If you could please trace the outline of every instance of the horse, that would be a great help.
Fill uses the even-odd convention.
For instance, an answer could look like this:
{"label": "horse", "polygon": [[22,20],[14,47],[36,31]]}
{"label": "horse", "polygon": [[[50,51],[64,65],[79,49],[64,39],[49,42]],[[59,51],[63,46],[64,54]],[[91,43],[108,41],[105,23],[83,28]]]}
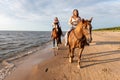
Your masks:
{"label": "horse", "polygon": [[72,30],[69,34],[68,40],[69,52],[69,62],[72,63],[73,62],[74,54],[75,49],[78,48],[80,49],[78,56],[78,66],[76,67],[80,68],[80,62],[82,53],[87,42],[89,44],[92,40],[92,28],[91,21],[92,23],[92,18],[89,20],[82,19],[78,24],[75,29]]}
{"label": "horse", "polygon": [[62,32],[61,28],[57,25],[57,27],[55,28],[53,28],[52,33],[52,37],[51,35],[53,42],[53,49],[55,46],[55,40],[57,43],[57,50],[58,48],[58,44],[61,44],[61,38]]}

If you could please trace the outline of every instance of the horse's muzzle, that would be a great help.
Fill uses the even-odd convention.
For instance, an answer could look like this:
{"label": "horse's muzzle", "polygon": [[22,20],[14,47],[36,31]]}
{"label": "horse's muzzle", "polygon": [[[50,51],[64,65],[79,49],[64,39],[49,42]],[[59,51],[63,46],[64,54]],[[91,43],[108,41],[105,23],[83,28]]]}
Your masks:
{"label": "horse's muzzle", "polygon": [[88,37],[87,39],[87,43],[91,43],[92,41],[92,37]]}

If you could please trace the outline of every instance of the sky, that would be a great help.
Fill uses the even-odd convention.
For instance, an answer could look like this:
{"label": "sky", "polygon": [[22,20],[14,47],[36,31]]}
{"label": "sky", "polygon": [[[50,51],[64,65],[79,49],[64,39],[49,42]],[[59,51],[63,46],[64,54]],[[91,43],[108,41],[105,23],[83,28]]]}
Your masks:
{"label": "sky", "polygon": [[54,19],[54,17],[58,17],[60,21],[60,25],[61,25],[63,31],[65,31],[69,29],[70,25],[68,25],[68,21],[70,17],[72,14],[73,9],[78,9],[79,11],[79,15],[80,17],[86,19],[91,19],[89,18],[93,17],[92,25],[94,30],[95,29],[109,27],[120,26],[120,0],[0,0],[0,30],[15,30],[34,31],[50,31],[52,30],[52,26],[51,26]]}

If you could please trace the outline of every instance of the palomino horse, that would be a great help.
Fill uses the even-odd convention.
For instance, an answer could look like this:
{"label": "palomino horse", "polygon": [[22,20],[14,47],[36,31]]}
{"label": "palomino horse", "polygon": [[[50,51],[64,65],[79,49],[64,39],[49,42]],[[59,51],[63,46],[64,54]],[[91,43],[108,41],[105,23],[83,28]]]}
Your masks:
{"label": "palomino horse", "polygon": [[62,32],[61,28],[57,27],[58,28],[53,28],[52,32],[52,36],[51,36],[53,40],[53,47],[55,47],[55,39],[57,43],[57,50],[58,48],[58,44],[61,44],[61,38]]}
{"label": "palomino horse", "polygon": [[86,20],[82,19],[78,24],[75,29],[73,29],[70,33],[68,39],[68,41],[69,45],[68,43],[69,47],[69,62],[72,63],[73,61],[74,56],[74,52],[75,48],[79,48],[80,50],[79,54],[77,55],[79,55],[78,58],[78,68],[80,68],[80,61],[82,53],[84,49],[84,47],[87,41],[87,43],[90,43],[92,40],[91,32],[92,28],[92,24],[91,26],[92,17],[90,20]]}

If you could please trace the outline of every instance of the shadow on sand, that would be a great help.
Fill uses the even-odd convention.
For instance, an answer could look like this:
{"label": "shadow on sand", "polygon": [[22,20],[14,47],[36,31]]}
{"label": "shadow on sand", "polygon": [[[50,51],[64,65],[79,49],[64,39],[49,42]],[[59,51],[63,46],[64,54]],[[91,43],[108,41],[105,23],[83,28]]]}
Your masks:
{"label": "shadow on sand", "polygon": [[94,45],[108,45],[106,44],[111,45],[120,45],[120,41],[95,41],[93,42],[97,44]]}
{"label": "shadow on sand", "polygon": [[[119,55],[120,53],[120,49],[118,46],[118,50],[114,50],[110,51],[101,52],[86,54],[82,54],[81,64],[82,62],[81,67],[82,68],[84,68],[96,65],[100,64],[113,62],[120,61],[120,56],[116,57],[118,58],[114,57],[116,58],[112,57],[114,58],[109,58],[110,55]],[[94,45],[120,45],[120,41],[93,41],[97,44]],[[96,57],[100,58],[98,57],[104,57],[104,59],[98,60],[94,60],[96,59],[92,60],[94,58],[98,58]],[[73,61],[76,62],[77,62],[77,60]],[[94,46],[93,44],[92,46]]]}
{"label": "shadow on sand", "polygon": [[[82,55],[83,57],[87,57],[87,58],[82,58],[81,62],[82,61],[83,64],[85,63],[85,65],[81,65],[81,68],[86,68],[86,67],[94,66],[94,65],[103,64],[104,63],[116,62],[116,61],[120,61],[120,57],[119,56],[116,58],[113,57],[113,58],[109,58],[109,55],[117,55],[117,54],[120,54],[120,50],[114,50],[114,51],[106,51],[107,52],[91,53],[91,54],[84,54]],[[96,57],[102,57],[103,56],[106,57],[107,59],[101,59],[101,60],[89,60],[93,58],[96,58]],[[89,57],[89,56],[91,56]],[[109,58],[109,59],[108,58]],[[86,64],[87,63],[87,64]]]}

